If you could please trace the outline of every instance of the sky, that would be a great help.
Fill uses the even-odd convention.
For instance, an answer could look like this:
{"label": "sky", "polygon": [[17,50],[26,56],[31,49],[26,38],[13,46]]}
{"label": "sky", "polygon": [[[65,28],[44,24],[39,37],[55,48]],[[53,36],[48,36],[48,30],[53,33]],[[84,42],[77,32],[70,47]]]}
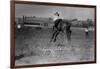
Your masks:
{"label": "sky", "polygon": [[44,17],[48,17],[46,18],[50,17],[53,18],[54,14],[56,11],[60,13],[60,18],[67,19],[75,19],[75,18],[79,20],[85,20],[89,18],[90,19],[94,20],[94,8],[85,8],[73,7],[69,7],[65,6],[67,7],[55,6],[51,6],[37,5],[22,4],[16,4],[15,7],[15,16],[18,17],[25,16],[29,16]]}

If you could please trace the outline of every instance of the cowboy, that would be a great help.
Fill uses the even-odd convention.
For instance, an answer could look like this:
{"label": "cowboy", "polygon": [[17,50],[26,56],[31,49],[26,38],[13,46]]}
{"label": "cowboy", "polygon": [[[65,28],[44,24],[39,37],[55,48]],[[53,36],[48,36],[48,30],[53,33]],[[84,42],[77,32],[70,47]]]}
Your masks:
{"label": "cowboy", "polygon": [[[54,14],[54,18],[53,19],[54,23],[53,30],[57,30],[60,31],[60,29],[58,29],[58,24],[61,24],[59,23],[63,20],[59,17],[61,15],[57,12],[55,13]],[[59,26],[60,26],[61,25],[59,25]]]}

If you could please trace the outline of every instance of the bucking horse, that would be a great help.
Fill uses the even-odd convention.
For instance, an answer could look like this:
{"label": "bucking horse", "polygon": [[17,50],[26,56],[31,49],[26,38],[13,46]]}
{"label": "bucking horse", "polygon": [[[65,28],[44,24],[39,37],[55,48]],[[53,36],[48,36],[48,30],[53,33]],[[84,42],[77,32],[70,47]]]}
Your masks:
{"label": "bucking horse", "polygon": [[71,26],[71,21],[68,20],[58,19],[54,22],[53,31],[54,31],[51,38],[50,42],[53,42],[51,41],[56,42],[57,36],[58,36],[60,32],[65,33],[66,36],[68,41],[71,41],[71,32],[72,32],[70,28]]}

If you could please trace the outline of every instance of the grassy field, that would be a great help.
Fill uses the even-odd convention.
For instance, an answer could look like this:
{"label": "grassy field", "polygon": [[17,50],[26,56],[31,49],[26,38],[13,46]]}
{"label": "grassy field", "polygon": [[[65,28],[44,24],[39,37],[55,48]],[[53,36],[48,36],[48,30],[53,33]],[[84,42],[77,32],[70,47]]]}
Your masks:
{"label": "grassy field", "polygon": [[23,65],[32,64],[37,64],[54,63],[73,62],[75,62],[90,61],[94,60],[94,38],[93,31],[90,31],[88,35],[89,36],[86,36],[83,28],[73,27],[71,27],[72,32],[71,39],[71,44],[69,44],[66,38],[66,35],[64,33],[60,33],[57,38],[57,40],[54,44],[54,42],[50,42],[50,39],[53,33],[52,29],[38,29],[30,27],[24,27],[23,29],[17,30],[16,31],[16,40],[15,44],[16,48],[16,65],[21,65],[25,64]]}

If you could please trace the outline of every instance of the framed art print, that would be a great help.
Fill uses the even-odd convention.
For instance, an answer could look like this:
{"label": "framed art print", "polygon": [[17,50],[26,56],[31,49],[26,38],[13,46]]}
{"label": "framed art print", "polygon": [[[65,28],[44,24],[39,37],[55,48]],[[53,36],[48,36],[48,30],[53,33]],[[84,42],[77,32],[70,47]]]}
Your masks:
{"label": "framed art print", "polygon": [[53,3],[39,2],[21,1],[11,1],[11,68],[19,68],[34,67],[49,66],[64,65],[81,64],[96,63],[96,6],[94,5],[89,5],[71,4]]}

